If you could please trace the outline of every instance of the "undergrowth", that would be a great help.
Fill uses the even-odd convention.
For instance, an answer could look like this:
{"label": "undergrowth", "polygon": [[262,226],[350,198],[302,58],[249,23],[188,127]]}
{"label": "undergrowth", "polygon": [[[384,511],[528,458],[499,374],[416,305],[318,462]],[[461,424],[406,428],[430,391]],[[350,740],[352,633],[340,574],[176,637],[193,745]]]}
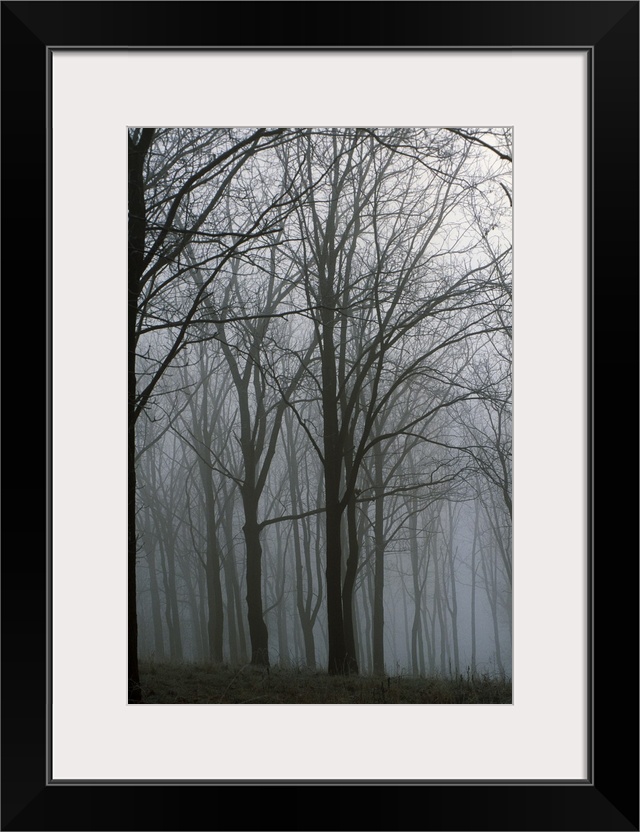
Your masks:
{"label": "undergrowth", "polygon": [[268,669],[246,665],[234,667],[224,664],[200,663],[173,663],[148,661],[140,663],[140,672],[143,702],[149,704],[442,704],[512,704],[512,681],[493,678],[487,675],[451,678],[407,676],[368,676],[364,675],[334,676],[319,670],[273,666]]}

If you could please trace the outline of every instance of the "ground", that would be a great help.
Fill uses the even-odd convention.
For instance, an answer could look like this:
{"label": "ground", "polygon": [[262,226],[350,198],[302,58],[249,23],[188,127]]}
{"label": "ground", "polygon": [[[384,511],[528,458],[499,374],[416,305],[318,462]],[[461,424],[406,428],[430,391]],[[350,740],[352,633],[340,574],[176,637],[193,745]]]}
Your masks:
{"label": "ground", "polygon": [[391,676],[330,676],[325,672],[299,668],[272,667],[268,670],[245,665],[237,667],[211,664],[142,662],[140,666],[141,683],[144,703],[151,704],[445,704],[512,704],[512,681],[483,677],[460,676],[456,680],[433,677]]}

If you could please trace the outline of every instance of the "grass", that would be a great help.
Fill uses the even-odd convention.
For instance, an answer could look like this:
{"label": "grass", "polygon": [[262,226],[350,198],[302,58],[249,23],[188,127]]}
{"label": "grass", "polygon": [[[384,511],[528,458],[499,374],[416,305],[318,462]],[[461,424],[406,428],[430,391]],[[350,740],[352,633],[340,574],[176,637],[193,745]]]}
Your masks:
{"label": "grass", "polygon": [[330,676],[325,672],[303,668],[272,667],[268,670],[247,665],[234,667],[225,664],[165,663],[148,661],[140,663],[140,672],[143,702],[149,704],[421,704],[510,704],[512,700],[512,682],[487,676],[453,679],[436,677],[390,676]]}

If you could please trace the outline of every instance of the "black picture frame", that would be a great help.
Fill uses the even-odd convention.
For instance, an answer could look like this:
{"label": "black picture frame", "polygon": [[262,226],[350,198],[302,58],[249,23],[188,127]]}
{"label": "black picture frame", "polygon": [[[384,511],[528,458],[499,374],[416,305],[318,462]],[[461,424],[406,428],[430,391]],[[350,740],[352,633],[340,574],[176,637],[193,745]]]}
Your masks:
{"label": "black picture frame", "polygon": [[[638,2],[477,2],[2,2],[3,212],[3,290],[12,321],[5,357],[5,382],[9,395],[7,435],[11,435],[7,493],[19,499],[4,526],[6,541],[2,562],[2,830],[320,829],[387,830],[638,830],[638,546],[628,518],[637,516],[623,472],[638,470],[630,458],[637,447],[637,321],[638,299]],[[53,783],[48,781],[50,678],[48,571],[50,564],[51,451],[50,444],[51,336],[48,297],[50,252],[48,140],[50,98],[48,64],[53,48],[323,48],[584,49],[589,53],[591,87],[589,321],[589,643],[591,687],[589,691],[588,776],[585,781],[387,783],[350,781],[211,784],[164,783]],[[32,517],[47,508],[47,520],[40,536],[33,530]],[[82,657],[78,657],[78,697],[92,695],[82,679]],[[41,423],[46,402],[47,430]]]}

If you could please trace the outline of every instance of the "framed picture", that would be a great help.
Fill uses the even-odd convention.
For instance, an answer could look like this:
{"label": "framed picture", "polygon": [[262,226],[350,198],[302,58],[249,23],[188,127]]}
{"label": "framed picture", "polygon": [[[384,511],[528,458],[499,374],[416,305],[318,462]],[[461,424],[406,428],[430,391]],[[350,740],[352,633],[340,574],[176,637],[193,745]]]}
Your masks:
{"label": "framed picture", "polygon": [[[5,286],[18,285],[23,274],[42,274],[46,297],[47,422],[47,524],[41,548],[24,523],[3,563],[4,770],[2,824],[5,829],[468,829],[638,830],[637,709],[637,558],[628,556],[627,505],[619,491],[621,447],[614,439],[638,430],[627,423],[629,376],[625,334],[637,331],[638,2],[191,3],[3,2],[5,205]],[[505,705],[246,705],[133,705],[123,693],[126,680],[126,268],[127,127],[358,127],[362,125],[495,128],[512,130],[514,249],[514,539],[513,702]],[[23,497],[34,486],[31,465],[15,474],[15,491]],[[21,360],[11,390],[31,389]]]}

